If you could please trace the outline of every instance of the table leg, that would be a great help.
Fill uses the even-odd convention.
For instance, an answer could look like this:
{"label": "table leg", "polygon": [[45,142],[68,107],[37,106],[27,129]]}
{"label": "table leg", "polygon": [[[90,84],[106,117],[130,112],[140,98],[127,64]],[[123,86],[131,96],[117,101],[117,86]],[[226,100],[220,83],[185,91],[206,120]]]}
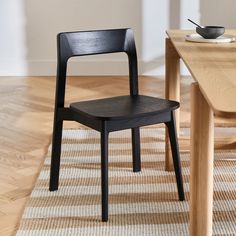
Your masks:
{"label": "table leg", "polygon": [[190,236],[212,236],[212,226],[213,204],[213,170],[214,148],[214,119],[213,112],[201,92],[197,83],[193,83],[191,89],[191,146],[190,173]]}
{"label": "table leg", "polygon": [[[165,95],[166,99],[168,99],[178,101],[180,100],[180,58],[170,39],[166,37],[165,67],[166,65],[165,82]],[[173,168],[173,163],[168,133],[168,129],[166,127],[166,133],[165,138],[166,136],[165,155],[165,170],[170,171],[171,171],[175,168]],[[178,138],[179,136],[179,129],[180,125],[179,118],[179,109],[175,111],[176,122],[177,136]]]}

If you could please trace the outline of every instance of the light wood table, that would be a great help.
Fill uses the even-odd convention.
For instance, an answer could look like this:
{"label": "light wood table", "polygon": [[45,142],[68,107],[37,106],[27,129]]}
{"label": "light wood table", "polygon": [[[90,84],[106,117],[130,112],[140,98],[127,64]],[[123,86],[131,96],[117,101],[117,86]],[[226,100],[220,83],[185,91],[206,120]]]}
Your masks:
{"label": "light wood table", "polygon": [[[214,148],[214,116],[217,116],[229,119],[236,119],[236,43],[215,44],[199,43],[194,43],[185,41],[184,36],[193,32],[181,30],[172,30],[167,32],[168,37],[166,40],[166,98],[176,100],[180,100],[180,90],[179,59],[182,59],[196,82],[191,86],[191,144],[190,177],[190,235],[203,236],[208,236],[212,235],[213,196],[213,170]],[[172,167],[169,148],[168,138],[166,138],[166,169],[171,171]],[[176,113],[177,126],[179,130],[179,112]],[[229,30],[227,34],[236,35],[236,30]]]}

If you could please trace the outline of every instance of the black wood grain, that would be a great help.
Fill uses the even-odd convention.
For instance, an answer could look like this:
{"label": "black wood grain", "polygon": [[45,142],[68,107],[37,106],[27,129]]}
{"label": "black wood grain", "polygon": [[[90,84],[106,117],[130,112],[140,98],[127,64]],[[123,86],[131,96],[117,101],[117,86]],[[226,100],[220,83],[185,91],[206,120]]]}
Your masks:
{"label": "black wood grain", "polygon": [[71,109],[77,112],[82,115],[86,115],[93,119],[108,120],[113,120],[133,118],[144,117],[159,114],[164,112],[173,110],[179,107],[179,103],[177,102],[148,96],[138,95],[136,96],[122,96],[103,99],[73,103],[70,106]]}

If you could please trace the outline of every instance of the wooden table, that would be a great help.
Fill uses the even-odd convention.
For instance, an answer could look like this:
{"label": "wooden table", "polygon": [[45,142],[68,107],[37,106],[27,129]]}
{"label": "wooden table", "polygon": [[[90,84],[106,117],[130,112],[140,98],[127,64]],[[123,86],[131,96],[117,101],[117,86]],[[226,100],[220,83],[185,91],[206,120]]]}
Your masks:
{"label": "wooden table", "polygon": [[[179,100],[180,96],[180,89],[179,59],[182,59],[196,82],[191,86],[191,144],[190,177],[190,235],[203,236],[212,236],[213,182],[214,137],[214,116],[217,116],[229,119],[235,119],[236,115],[236,43],[217,44],[195,43],[185,41],[184,36],[193,32],[180,30],[167,31],[168,38],[166,40],[166,98],[175,100]],[[168,138],[166,138],[166,169],[171,171],[172,167],[169,148]],[[236,30],[231,30],[226,32],[236,36]],[[176,113],[177,125],[179,128],[179,112]]]}

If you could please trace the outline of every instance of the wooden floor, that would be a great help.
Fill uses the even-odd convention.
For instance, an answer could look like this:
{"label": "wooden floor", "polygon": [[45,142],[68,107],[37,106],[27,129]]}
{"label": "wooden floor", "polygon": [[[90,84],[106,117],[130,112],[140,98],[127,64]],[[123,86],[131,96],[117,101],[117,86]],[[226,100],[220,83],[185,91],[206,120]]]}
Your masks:
{"label": "wooden floor", "polygon": [[[51,140],[53,111],[54,103],[55,81],[55,77],[0,77],[0,124],[1,128],[0,133],[0,236],[14,235],[20,220],[27,198],[30,194],[38,175],[44,159],[49,144]],[[127,78],[123,77],[69,77],[66,98],[66,105],[72,101],[106,97],[127,94],[129,91]],[[144,77],[140,77],[140,93],[148,95],[164,97],[164,80],[160,78]],[[189,125],[189,86],[192,79],[183,79],[181,91],[181,107],[183,112],[181,112],[181,125]],[[236,137],[232,135],[225,139],[229,147],[235,144]],[[67,122],[64,127],[78,127],[78,123]],[[185,143],[181,141],[181,147],[189,147],[189,140],[187,136]],[[224,126],[223,122],[218,120],[217,122]]]}

